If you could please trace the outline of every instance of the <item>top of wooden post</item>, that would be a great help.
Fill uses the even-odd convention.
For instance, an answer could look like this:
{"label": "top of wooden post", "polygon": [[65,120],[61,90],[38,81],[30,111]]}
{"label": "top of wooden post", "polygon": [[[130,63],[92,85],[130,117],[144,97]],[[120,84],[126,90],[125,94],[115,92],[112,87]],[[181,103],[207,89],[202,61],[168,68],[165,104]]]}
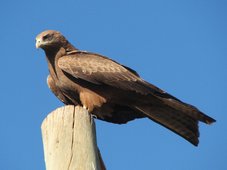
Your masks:
{"label": "top of wooden post", "polygon": [[47,116],[43,122],[41,127],[43,140],[45,160],[46,166],[46,170],[105,170],[105,167],[98,149],[96,141],[95,123],[93,119],[90,114],[86,110],[81,107],[77,106],[78,107],[72,106],[66,106],[59,108],[52,112]]}

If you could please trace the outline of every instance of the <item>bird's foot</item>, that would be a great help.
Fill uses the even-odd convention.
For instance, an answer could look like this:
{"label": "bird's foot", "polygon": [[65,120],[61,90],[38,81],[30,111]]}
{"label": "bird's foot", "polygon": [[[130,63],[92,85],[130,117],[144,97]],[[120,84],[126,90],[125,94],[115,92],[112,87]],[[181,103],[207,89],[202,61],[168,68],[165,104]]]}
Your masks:
{"label": "bird's foot", "polygon": [[83,105],[83,108],[87,110],[88,112],[89,110],[89,108],[87,106]]}
{"label": "bird's foot", "polygon": [[96,120],[97,118],[97,116],[93,114],[91,114],[91,117],[95,118]]}

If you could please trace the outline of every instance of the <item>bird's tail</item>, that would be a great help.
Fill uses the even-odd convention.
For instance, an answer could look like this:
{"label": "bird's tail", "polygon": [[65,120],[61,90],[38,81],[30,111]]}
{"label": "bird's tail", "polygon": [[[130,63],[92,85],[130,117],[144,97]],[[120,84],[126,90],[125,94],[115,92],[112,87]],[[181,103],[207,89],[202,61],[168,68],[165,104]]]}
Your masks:
{"label": "bird's tail", "polygon": [[172,108],[176,110],[178,110],[184,112],[184,114],[185,114],[194,119],[198,120],[207,124],[211,124],[216,121],[216,120],[203,113],[200,111],[195,107],[189,104],[181,102],[180,100],[168,99],[162,99],[162,102]]}
{"label": "bird's tail", "polygon": [[194,145],[197,146],[199,142],[198,138],[199,136],[198,124],[198,120],[191,117],[184,113],[178,111],[172,108],[167,105],[157,107],[145,105],[138,105],[134,107],[136,108],[135,109],[144,114],[150,119],[160,124],[169,129],[175,133],[181,136]]}
{"label": "bird's tail", "polygon": [[207,124],[210,124],[216,121],[212,118],[208,116],[200,111],[195,107],[189,104],[185,103],[181,101],[175,97],[167,93],[153,85],[147,82],[143,82],[151,89],[155,89],[152,92],[152,94],[162,103],[162,107],[164,105],[169,106],[169,107],[182,113],[188,115],[188,117],[189,117],[196,120],[203,122]]}

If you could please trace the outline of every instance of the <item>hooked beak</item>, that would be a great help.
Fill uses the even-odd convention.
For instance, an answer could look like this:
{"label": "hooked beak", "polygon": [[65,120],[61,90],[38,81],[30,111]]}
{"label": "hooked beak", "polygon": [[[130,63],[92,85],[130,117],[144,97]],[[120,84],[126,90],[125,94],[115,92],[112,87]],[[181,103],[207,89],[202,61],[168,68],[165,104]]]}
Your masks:
{"label": "hooked beak", "polygon": [[41,44],[41,40],[37,39],[36,40],[36,49],[40,48]]}

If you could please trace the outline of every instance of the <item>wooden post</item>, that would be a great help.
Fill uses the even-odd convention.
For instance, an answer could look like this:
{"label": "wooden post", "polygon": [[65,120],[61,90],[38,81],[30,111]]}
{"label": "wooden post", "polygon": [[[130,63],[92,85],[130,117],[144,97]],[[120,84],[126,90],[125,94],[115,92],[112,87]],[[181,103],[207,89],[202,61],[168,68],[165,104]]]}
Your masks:
{"label": "wooden post", "polygon": [[96,143],[96,139],[95,124],[93,119],[87,111],[81,107],[69,106],[65,106],[55,110],[46,117],[41,126],[44,149],[44,153],[46,166],[46,170],[106,170],[100,154]]}

